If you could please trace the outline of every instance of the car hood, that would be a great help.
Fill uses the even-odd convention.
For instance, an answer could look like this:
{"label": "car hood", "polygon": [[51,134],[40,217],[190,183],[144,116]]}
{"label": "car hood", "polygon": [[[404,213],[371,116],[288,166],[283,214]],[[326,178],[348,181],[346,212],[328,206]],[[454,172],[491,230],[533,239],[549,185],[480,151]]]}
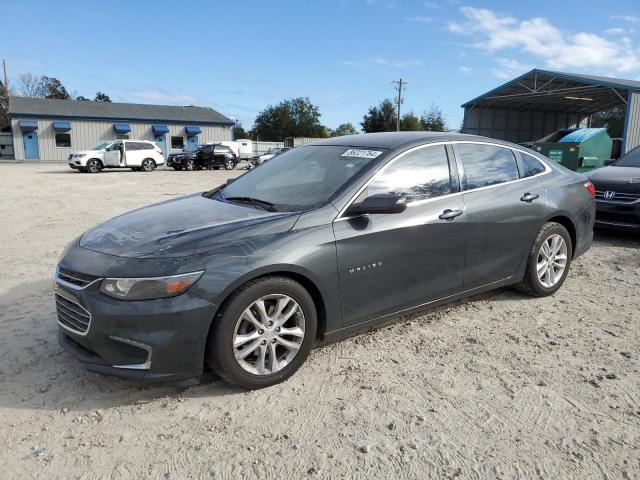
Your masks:
{"label": "car hood", "polygon": [[100,155],[104,154],[104,150],[83,150],[81,151],[76,151],[72,152],[72,155],[94,155],[98,154]]}
{"label": "car hood", "polygon": [[[589,180],[593,182],[597,190],[604,190],[608,189],[618,191],[631,193],[640,192],[640,168],[630,167],[624,167],[608,166],[592,171],[588,176]],[[633,183],[630,182],[631,178],[635,180]]]}
{"label": "car hood", "polygon": [[297,212],[269,212],[242,205],[233,204],[205,197],[199,193],[153,205],[127,213],[112,219],[84,233],[80,240],[80,247],[102,253],[121,257],[140,258],[156,258],[189,256],[206,253],[224,246],[242,244],[255,238],[281,234],[291,229],[299,216]]}

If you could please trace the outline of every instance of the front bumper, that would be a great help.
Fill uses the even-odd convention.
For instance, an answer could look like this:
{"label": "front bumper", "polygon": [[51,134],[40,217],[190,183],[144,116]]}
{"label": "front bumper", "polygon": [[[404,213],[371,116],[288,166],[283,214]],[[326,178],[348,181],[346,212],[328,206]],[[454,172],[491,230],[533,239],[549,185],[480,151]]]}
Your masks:
{"label": "front bumper", "polygon": [[598,199],[596,202],[596,226],[634,230],[640,230],[640,201],[630,202],[610,201]]}
{"label": "front bumper", "polygon": [[[163,299],[140,301],[125,301],[113,299],[99,292],[100,279],[80,288],[69,284],[57,277],[55,287],[60,345],[83,364],[88,371],[141,380],[176,382],[199,379],[202,373],[208,330],[216,310],[215,306],[198,295],[196,285],[180,296]],[[86,329],[71,324],[67,314],[76,310],[84,312],[89,319]]]}

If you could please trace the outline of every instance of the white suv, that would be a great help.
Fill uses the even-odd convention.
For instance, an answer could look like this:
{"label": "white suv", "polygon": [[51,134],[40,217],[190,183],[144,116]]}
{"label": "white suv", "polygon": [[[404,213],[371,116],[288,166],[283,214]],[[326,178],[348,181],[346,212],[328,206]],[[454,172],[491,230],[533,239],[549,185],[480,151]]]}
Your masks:
{"label": "white suv", "polygon": [[165,163],[162,150],[154,143],[146,140],[114,140],[114,141],[101,144],[90,150],[74,152],[69,156],[68,161],[71,168],[86,172],[97,173],[104,168],[130,168],[135,171],[153,171],[157,166]]}

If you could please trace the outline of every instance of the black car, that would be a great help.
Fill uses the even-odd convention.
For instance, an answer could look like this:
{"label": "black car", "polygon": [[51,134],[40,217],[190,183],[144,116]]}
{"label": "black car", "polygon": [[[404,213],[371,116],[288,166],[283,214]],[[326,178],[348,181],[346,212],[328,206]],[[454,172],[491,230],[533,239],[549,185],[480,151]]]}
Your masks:
{"label": "black car", "polygon": [[221,377],[245,388],[265,387],[285,380],[303,364],[316,340],[367,327],[373,323],[511,284],[531,296],[546,296],[558,291],[567,276],[572,260],[590,248],[595,211],[593,186],[581,176],[530,150],[505,142],[470,135],[400,132],[336,137],[290,150],[222,186],[129,212],[95,227],[72,242],[63,253],[57,267],[55,294],[60,344],[92,371],[151,381],[198,381],[206,363]]}
{"label": "black car", "polygon": [[640,230],[640,147],[636,147],[608,166],[590,172],[588,176],[596,189],[596,225],[605,227]]}
{"label": "black car", "polygon": [[198,167],[216,170],[222,167],[228,170],[234,169],[238,163],[238,159],[231,148],[228,146],[220,144],[208,144],[197,150],[195,160]]}
{"label": "black car", "polygon": [[196,158],[196,153],[198,149],[202,148],[202,145],[198,145],[193,151],[182,152],[178,153],[173,153],[169,154],[167,161],[167,166],[175,169],[173,170],[194,170],[198,169],[195,158]]}
{"label": "black car", "polygon": [[190,171],[204,169],[202,168],[218,170],[221,166],[228,170],[234,169],[238,162],[238,159],[231,148],[225,145],[219,144],[206,144],[198,145],[193,151],[174,154],[170,154],[166,164],[176,170],[186,170]]}

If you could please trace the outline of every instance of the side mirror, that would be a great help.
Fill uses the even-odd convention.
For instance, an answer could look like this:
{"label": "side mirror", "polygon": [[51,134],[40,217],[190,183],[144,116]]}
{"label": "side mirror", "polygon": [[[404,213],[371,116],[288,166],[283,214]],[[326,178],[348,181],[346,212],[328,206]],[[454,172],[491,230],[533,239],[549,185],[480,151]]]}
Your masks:
{"label": "side mirror", "polygon": [[353,204],[345,211],[345,216],[354,216],[366,214],[390,214],[401,213],[407,208],[406,199],[394,194],[378,194],[368,197],[359,204]]}

